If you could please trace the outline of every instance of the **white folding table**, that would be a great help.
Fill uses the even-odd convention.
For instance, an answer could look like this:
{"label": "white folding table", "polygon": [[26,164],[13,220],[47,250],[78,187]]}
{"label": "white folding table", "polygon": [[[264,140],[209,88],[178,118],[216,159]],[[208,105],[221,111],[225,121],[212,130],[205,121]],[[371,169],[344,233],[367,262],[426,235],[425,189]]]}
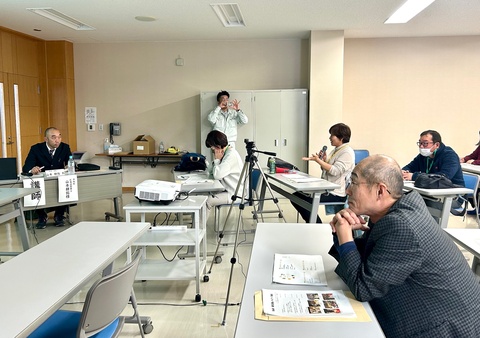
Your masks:
{"label": "white folding table", "polygon": [[17,256],[0,265],[0,279],[1,283],[0,294],[0,337],[25,337],[68,301],[90,280],[103,270],[110,266],[115,259],[119,256],[144,232],[148,229],[150,223],[98,222],[80,222]]}
{"label": "white folding table", "polygon": [[464,248],[473,255],[472,267],[472,271],[478,275],[480,275],[480,229],[470,229],[452,228],[448,228],[443,230],[457,243]]}
{"label": "white folding table", "polygon": [[254,241],[238,318],[235,333],[235,338],[268,337],[282,338],[299,337],[305,338],[322,337],[350,338],[355,337],[384,337],[383,332],[368,302],[362,303],[371,320],[367,322],[351,321],[300,321],[263,321],[254,319],[254,293],[262,289],[301,290],[311,290],[313,286],[276,284],[272,283],[272,276],[275,253],[286,254],[309,254],[322,255],[328,286],[324,287],[315,286],[314,289],[331,290],[348,290],[347,286],[334,271],[337,261],[327,253],[333,244],[330,224],[290,223],[259,223]]}
{"label": "white folding table", "polygon": [[431,214],[438,222],[441,228],[447,228],[452,202],[455,197],[467,194],[471,194],[473,191],[467,188],[434,189],[418,188],[414,186],[414,182],[409,181],[404,183],[404,190],[415,190],[422,196]]}

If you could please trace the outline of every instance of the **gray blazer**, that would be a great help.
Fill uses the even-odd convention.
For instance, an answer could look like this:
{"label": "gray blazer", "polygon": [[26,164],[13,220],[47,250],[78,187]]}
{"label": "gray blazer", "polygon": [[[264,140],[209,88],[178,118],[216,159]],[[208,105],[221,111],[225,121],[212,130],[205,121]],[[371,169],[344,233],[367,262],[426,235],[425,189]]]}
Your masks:
{"label": "gray blazer", "polygon": [[362,238],[356,240],[357,250],[353,250],[340,257],[333,247],[330,253],[340,261],[335,271],[341,277],[358,300],[369,301],[381,326],[387,337],[480,337],[480,285],[461,252],[430,215],[421,196],[417,192],[413,191],[404,195],[392,206],[387,215],[374,224],[370,224],[370,231],[366,232]]}

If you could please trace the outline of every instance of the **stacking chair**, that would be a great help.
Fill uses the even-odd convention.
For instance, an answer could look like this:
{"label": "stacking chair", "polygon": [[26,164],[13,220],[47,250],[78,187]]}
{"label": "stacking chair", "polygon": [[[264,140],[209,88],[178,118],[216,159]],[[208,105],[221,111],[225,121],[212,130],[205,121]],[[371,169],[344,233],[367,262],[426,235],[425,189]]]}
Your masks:
{"label": "stacking chair", "polygon": [[96,338],[105,337],[118,337],[126,318],[120,316],[130,299],[134,308],[134,314],[140,330],[141,336],[144,337],[141,321],[136,308],[136,302],[133,290],[133,285],[139,262],[141,256],[139,251],[131,262],[117,271],[100,279],[92,285],[87,294],[82,312],[61,310],[58,310],[30,335],[31,338],[48,337],[90,337],[94,335]]}
{"label": "stacking chair", "polygon": [[473,190],[473,194],[468,194],[465,196],[469,199],[472,198],[474,202],[476,217],[478,226],[480,227],[479,208],[477,196],[479,187],[480,176],[473,174],[465,173],[464,171],[463,175],[466,188],[471,189]]}
{"label": "stacking chair", "polygon": [[360,149],[358,150],[354,150],[355,158],[355,165],[357,165],[360,161],[369,156],[369,151],[364,149]]}

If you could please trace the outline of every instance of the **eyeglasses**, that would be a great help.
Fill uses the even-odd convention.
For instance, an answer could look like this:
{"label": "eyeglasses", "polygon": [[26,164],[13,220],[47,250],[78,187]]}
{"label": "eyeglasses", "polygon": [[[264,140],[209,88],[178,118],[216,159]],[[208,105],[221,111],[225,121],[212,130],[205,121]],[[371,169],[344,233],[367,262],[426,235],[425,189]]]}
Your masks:
{"label": "eyeglasses", "polygon": [[418,145],[416,146],[422,147],[426,147],[430,144],[432,144],[435,142],[429,141],[427,142],[419,142],[415,143]]}
{"label": "eyeglasses", "polygon": [[[371,184],[367,182],[355,182],[350,179],[352,178],[348,178],[347,180],[346,178],[345,190],[349,189],[352,186],[364,184]],[[387,191],[390,195],[391,193],[387,187],[386,191]],[[374,183],[372,184],[377,184],[375,183]]]}
{"label": "eyeglasses", "polygon": [[369,184],[368,182],[355,182],[350,179],[352,178],[347,178],[349,179],[346,179],[345,189],[347,189],[352,186],[354,185]]}

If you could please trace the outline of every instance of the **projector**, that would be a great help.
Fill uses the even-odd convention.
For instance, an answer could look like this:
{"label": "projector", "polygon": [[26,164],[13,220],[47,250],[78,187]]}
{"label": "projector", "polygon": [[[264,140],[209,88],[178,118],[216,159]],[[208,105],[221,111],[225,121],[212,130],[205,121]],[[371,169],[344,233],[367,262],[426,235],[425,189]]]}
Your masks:
{"label": "projector", "polygon": [[142,201],[146,201],[159,203],[164,204],[168,204],[175,200],[181,189],[181,184],[171,182],[155,180],[145,180],[136,186],[135,189],[134,195],[138,200]]}

